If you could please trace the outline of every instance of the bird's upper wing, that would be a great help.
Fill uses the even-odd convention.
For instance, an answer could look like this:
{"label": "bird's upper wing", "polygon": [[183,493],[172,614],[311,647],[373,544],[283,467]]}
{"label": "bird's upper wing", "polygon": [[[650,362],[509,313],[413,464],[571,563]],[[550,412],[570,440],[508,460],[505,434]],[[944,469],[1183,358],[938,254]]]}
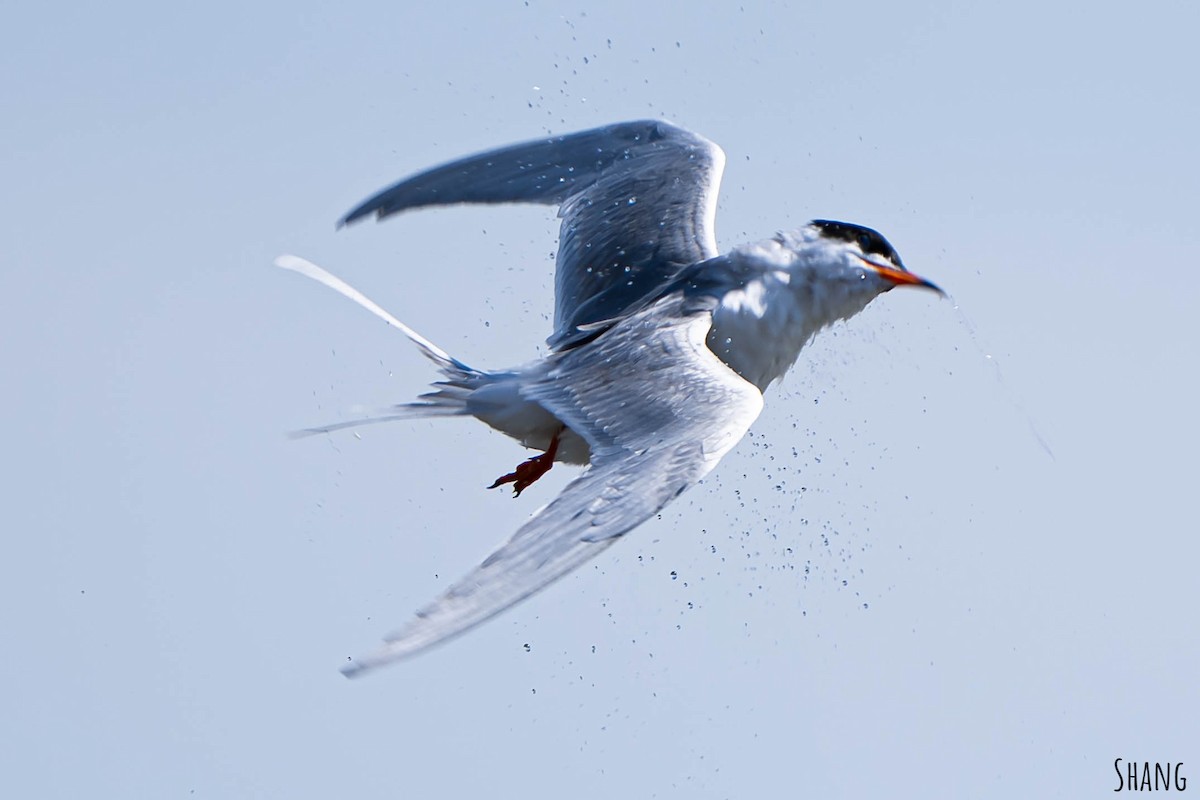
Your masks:
{"label": "bird's upper wing", "polygon": [[493,554],[391,637],[383,648],[343,669],[348,676],[413,654],[477,625],[532,594],[603,551],[617,539],[653,515],[708,472],[742,437],[762,409],[762,393],[729,369],[708,348],[705,340],[711,325],[711,308],[690,307],[679,292],[627,317],[586,346],[562,352],[545,379],[525,389],[526,396],[542,404],[592,445],[592,463],[552,502],[539,511]]}
{"label": "bird's upper wing", "polygon": [[578,341],[578,326],[622,317],[631,305],[669,280],[680,268],[717,255],[714,227],[717,195],[725,160],[724,152],[710,140],[667,122],[651,120],[616,124],[582,132],[519,144],[471,156],[410,177],[368,199],[345,216],[343,224],[374,214],[381,219],[404,210],[434,205],[525,202],[559,205],[562,220],[556,270],[555,331],[548,342],[557,349]]}

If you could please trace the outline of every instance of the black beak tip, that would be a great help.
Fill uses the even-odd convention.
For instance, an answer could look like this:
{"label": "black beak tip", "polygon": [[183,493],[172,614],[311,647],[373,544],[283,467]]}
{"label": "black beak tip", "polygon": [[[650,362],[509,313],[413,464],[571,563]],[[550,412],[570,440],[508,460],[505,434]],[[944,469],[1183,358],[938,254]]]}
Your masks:
{"label": "black beak tip", "polygon": [[931,290],[941,297],[944,298],[948,296],[946,292],[933,282],[925,279],[923,279],[918,285],[923,288]]}

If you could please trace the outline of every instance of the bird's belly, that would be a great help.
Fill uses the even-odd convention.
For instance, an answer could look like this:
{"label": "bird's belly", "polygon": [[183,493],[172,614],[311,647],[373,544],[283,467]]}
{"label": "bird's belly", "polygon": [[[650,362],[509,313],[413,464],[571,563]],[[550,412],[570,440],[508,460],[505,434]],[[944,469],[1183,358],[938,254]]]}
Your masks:
{"label": "bird's belly", "polygon": [[500,381],[483,386],[472,393],[467,403],[467,409],[475,417],[491,427],[515,439],[526,447],[544,451],[548,449],[554,436],[561,433],[555,460],[573,464],[587,464],[590,459],[590,448],[587,442],[539,404],[523,397],[519,390],[519,379]]}

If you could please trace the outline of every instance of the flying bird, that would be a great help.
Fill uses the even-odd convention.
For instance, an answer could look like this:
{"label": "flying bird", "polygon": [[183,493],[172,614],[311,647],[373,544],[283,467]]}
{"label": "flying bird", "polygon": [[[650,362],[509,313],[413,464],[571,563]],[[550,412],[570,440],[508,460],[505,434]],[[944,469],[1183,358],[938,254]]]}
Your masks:
{"label": "flying bird", "polygon": [[763,392],[795,362],[801,350],[821,329],[856,314],[877,296],[899,285],[942,291],[906,269],[895,249],[875,229],[826,219],[720,254],[713,233],[724,155],[719,146],[702,136],[661,120],[627,122],[495,149],[424,171],[383,190],[347,213],[341,225],[430,206],[517,203],[556,205],[561,222],[555,272],[554,328],[544,358],[499,372],[475,369],[448,355],[339,279],[303,258],[281,255],[276,264],[316,279],[363,305],[405,333],[444,376],[416,401],[395,406],[382,416],[311,429],[320,432],[389,419],[472,416],[541,453],[496,480],[520,493],[558,461],[588,465],[553,501],[536,512],[509,540],[368,655],[342,668],[348,677],[413,655],[486,621],[601,553],[709,473],[744,435],[763,407]]}

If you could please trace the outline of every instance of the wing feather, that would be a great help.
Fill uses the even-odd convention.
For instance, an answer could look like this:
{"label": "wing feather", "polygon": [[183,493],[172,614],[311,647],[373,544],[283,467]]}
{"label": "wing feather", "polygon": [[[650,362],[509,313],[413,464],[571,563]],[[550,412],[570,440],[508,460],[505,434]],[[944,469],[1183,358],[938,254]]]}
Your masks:
{"label": "wing feather", "polygon": [[726,156],[716,144],[699,135],[661,120],[642,120],[523,143],[474,155],[412,176],[376,194],[349,212],[342,221],[343,225],[373,215],[381,219],[409,209],[465,203],[535,203],[559,205],[562,219],[556,269],[555,331],[548,341],[559,350],[579,341],[578,327],[621,316],[637,301],[675,276],[681,268],[718,255],[714,229],[717,194]]}
{"label": "wing feather", "polygon": [[385,646],[342,670],[349,676],[414,654],[468,630],[536,592],[602,552],[707,474],[744,434],[763,407],[761,393],[718,360],[704,343],[711,324],[711,309],[686,312],[682,294],[674,294],[625,319],[584,348],[563,352],[546,378],[524,390],[588,441],[592,448],[592,462],[556,499],[539,511],[483,563],[386,640]]}

